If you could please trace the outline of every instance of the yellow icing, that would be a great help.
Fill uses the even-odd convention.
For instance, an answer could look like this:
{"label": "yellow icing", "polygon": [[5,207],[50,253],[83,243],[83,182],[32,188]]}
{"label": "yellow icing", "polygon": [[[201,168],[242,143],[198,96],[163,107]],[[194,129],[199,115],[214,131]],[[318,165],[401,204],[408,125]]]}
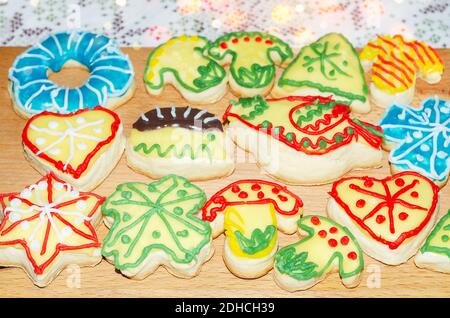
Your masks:
{"label": "yellow icing", "polygon": [[[111,126],[115,119],[112,115],[100,110],[90,110],[73,116],[65,117],[50,115],[44,115],[36,117],[32,122],[27,131],[28,139],[36,146],[47,155],[56,161],[60,161],[64,165],[68,163],[75,169],[85,160],[87,155],[95,149],[99,142],[106,140],[112,134]],[[87,173],[94,163],[103,153],[109,149],[111,142],[102,147],[91,159],[87,168],[83,173]],[[71,138],[71,134],[62,135],[71,128],[75,129],[77,133],[88,137],[78,136]]]}

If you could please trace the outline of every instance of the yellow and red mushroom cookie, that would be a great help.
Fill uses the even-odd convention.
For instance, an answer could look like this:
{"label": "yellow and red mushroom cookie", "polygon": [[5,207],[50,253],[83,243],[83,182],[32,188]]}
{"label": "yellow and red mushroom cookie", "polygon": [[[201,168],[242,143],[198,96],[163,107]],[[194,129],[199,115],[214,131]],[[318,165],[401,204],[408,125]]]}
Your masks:
{"label": "yellow and red mushroom cookie", "polygon": [[423,242],[434,226],[438,213],[438,196],[439,188],[430,180],[415,172],[406,171],[381,179],[366,177],[356,177],[344,178],[334,183],[330,193],[331,197],[328,202],[327,211],[329,216],[353,232],[365,253],[382,262],[391,265],[397,265],[405,262],[416,253]]}
{"label": "yellow and red mushroom cookie", "polygon": [[354,168],[380,167],[382,160],[382,133],[380,127],[350,117],[350,110],[349,106],[336,102],[329,97],[311,96],[292,96],[279,99],[266,99],[260,96],[256,96],[252,98],[242,98],[230,104],[224,115],[224,119],[229,123],[227,132],[237,145],[253,154],[258,164],[274,178],[293,184],[321,184],[333,181]]}
{"label": "yellow and red mushroom cookie", "polygon": [[254,180],[242,180],[234,182],[216,193],[207,201],[202,210],[202,219],[211,223],[214,238],[225,232],[226,237],[224,247],[224,262],[232,273],[239,277],[248,278],[257,278],[266,274],[273,266],[274,257],[278,247],[277,231],[280,230],[288,234],[296,232],[296,224],[303,211],[303,204],[301,199],[285,187],[276,183],[256,179]]}
{"label": "yellow and red mushroom cookie", "polygon": [[36,115],[29,119],[22,133],[22,139],[25,155],[35,169],[44,174],[52,172],[60,178],[68,182],[80,190],[87,191],[91,190],[100,184],[109,174],[119,161],[125,148],[125,138],[123,134],[123,125],[117,114],[110,110],[98,106],[92,109],[83,109],[73,113],[65,114],[52,113],[46,111]]}
{"label": "yellow and red mushroom cookie", "polygon": [[324,280],[327,275],[333,272],[338,272],[344,285],[349,288],[356,287],[359,283],[360,274],[364,266],[363,253],[352,233],[346,228],[326,217],[320,216],[305,216],[298,221],[298,227],[299,233],[302,237],[300,241],[284,247],[278,251],[275,257],[274,274],[275,280],[280,287],[289,291],[303,290],[307,289]]}
{"label": "yellow and red mushroom cookie", "polygon": [[362,50],[360,56],[361,61],[366,71],[372,69],[370,88],[371,98],[379,105],[383,107],[387,107],[394,103],[401,104],[411,103],[414,96],[416,78],[419,77],[430,84],[438,83],[441,79],[444,68],[442,61],[437,53],[434,49],[423,42],[406,40],[400,35],[388,36],[378,36],[376,40],[370,41]]}

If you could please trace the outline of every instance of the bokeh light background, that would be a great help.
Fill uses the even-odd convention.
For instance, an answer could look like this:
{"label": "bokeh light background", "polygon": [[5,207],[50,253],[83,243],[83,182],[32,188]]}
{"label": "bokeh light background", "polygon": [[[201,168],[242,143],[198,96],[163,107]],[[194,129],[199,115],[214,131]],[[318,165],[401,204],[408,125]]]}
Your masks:
{"label": "bokeh light background", "polygon": [[350,39],[355,46],[360,47],[377,34],[400,33],[408,37],[426,41],[434,47],[450,47],[450,0],[356,0],[352,1],[334,0],[213,0],[27,0],[0,0],[0,45],[20,46],[33,44],[40,38],[47,36],[49,32],[64,30],[81,29],[104,33],[114,38],[123,46],[155,46],[176,35],[185,34],[202,34],[211,40],[229,31],[254,30],[272,33],[289,42],[292,46],[297,48],[316,39],[320,35],[333,31],[342,33]]}

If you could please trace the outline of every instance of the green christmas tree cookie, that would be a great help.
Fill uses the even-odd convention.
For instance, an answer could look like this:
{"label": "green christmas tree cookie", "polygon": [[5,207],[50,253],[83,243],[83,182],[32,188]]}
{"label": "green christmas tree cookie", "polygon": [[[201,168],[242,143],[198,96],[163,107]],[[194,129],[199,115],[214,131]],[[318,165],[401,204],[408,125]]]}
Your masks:
{"label": "green christmas tree cookie", "polygon": [[368,90],[361,64],[357,54],[350,42],[343,35],[335,33],[329,33],[316,41],[302,48],[296,57],[283,72],[272,92],[272,96],[277,97],[291,96],[316,95],[328,96],[332,95],[335,99],[346,103],[350,105],[353,111],[361,113],[365,113],[370,111],[370,105],[367,98]]}
{"label": "green christmas tree cookie", "polygon": [[273,35],[256,32],[233,32],[225,35],[208,45],[207,49],[207,53],[222,65],[229,65],[230,75],[229,80],[231,89],[239,96],[244,97],[251,97],[257,95],[264,95],[268,94],[273,85],[276,71],[275,65],[280,65],[289,60],[293,57],[293,53],[288,44]]}
{"label": "green christmas tree cookie", "polygon": [[275,280],[280,287],[289,291],[304,290],[310,288],[324,279],[329,273],[338,272],[344,285],[349,288],[356,287],[359,283],[359,278],[364,266],[363,255],[362,251],[352,233],[346,228],[328,218],[320,216],[306,216],[298,221],[299,231],[303,238],[296,243],[284,247],[278,251],[275,257]]}
{"label": "green christmas tree cookie", "polygon": [[184,178],[174,175],[169,175],[153,183],[131,182],[118,185],[115,192],[109,196],[102,206],[102,211],[105,217],[105,223],[111,228],[103,242],[102,255],[127,277],[142,279],[152,273],[161,265],[165,266],[172,274],[182,277],[191,277],[197,275],[202,264],[212,256],[213,250],[211,244],[211,229],[209,223],[201,220],[194,215],[202,207],[206,200],[206,196],[202,190]]}

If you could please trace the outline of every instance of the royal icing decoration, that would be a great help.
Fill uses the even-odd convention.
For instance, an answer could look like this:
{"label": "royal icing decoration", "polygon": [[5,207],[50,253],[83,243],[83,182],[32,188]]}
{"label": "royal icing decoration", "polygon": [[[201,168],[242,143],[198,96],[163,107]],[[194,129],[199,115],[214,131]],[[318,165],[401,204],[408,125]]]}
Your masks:
{"label": "royal icing decoration", "polygon": [[112,141],[116,138],[121,122],[117,114],[107,109],[100,107],[96,107],[92,109],[85,109],[69,114],[59,114],[47,112],[43,112],[29,119],[22,133],[22,139],[25,147],[39,158],[51,164],[56,169],[77,179],[86,173],[91,168],[93,164],[111,145]]}
{"label": "royal icing decoration", "polygon": [[441,272],[450,273],[450,209],[440,220],[432,231],[419,251],[415,259],[415,264],[419,267],[427,268]]}
{"label": "royal icing decoration", "polygon": [[420,109],[402,105],[392,105],[385,113],[380,123],[384,133],[385,143],[385,149],[392,150],[389,157],[390,162],[395,171],[412,170],[420,173],[442,186],[447,182],[450,171],[450,102],[434,97],[424,101]]}
{"label": "royal icing decoration", "polygon": [[[18,56],[9,72],[9,78],[11,82],[11,92],[16,106],[23,112],[28,115],[36,114],[46,110],[59,113],[66,113],[85,108],[92,108],[98,105],[107,106],[113,99],[123,97],[132,86],[134,79],[134,73],[132,65],[127,55],[123,54],[114,42],[106,36],[87,32],[73,31],[52,34],[47,38]],[[91,73],[89,78],[81,87],[69,88],[58,86],[48,78],[48,72],[59,72],[68,61],[75,61],[87,67]]]}
{"label": "royal icing decoration", "polygon": [[[334,183],[330,195],[346,218],[340,216],[338,220],[345,220],[344,224],[351,228],[365,251],[374,258],[385,261],[385,259],[371,252],[375,242],[385,247],[384,252],[390,254],[395,254],[397,249],[401,249],[402,245],[408,244],[421,235],[433,224],[437,211],[438,195],[439,189],[433,182],[417,173],[408,171],[400,173],[381,179],[377,179],[369,177],[356,177],[344,178]],[[337,214],[331,209],[329,204],[329,214],[337,221]],[[403,262],[413,255],[407,254]]]}
{"label": "royal icing decoration", "polygon": [[[226,72],[218,63],[203,54],[205,48],[209,42],[206,38],[199,36],[189,36],[183,35],[171,39],[153,50],[148,59],[144,75],[144,80],[150,93],[157,95],[161,93],[164,86],[169,83],[175,85],[180,91],[185,99],[189,100],[193,99],[192,94],[187,94],[182,91],[186,90],[189,92],[197,94],[205,92],[211,89],[218,88],[221,84],[226,85]],[[216,99],[220,99],[225,92],[226,86],[224,86],[222,92]],[[197,101],[196,99],[191,101]]]}
{"label": "royal icing decoration", "polygon": [[[277,228],[287,232],[291,231],[289,224],[297,221],[302,212],[303,203],[301,199],[285,187],[275,183],[262,180],[241,180],[231,184],[214,194],[202,208],[202,219],[212,223],[215,237],[225,232],[226,238],[226,247],[236,259],[244,262],[248,259],[268,261],[268,271],[272,266],[273,256],[278,246],[277,235]],[[230,271],[239,276],[253,277],[251,273],[240,273],[230,265]],[[255,272],[253,278],[266,274]]]}
{"label": "royal icing decoration", "polygon": [[323,94],[326,96],[333,94],[335,99],[343,99],[351,106],[353,110],[360,112],[369,112],[370,106],[367,102],[368,89],[364,77],[364,73],[356,52],[349,41],[345,37],[340,34],[334,33],[329,33],[311,44],[303,47],[294,60],[288,66],[284,71],[279,79],[277,84],[272,93],[273,96],[278,97],[294,95],[300,95]]}
{"label": "royal icing decoration", "polygon": [[[111,226],[103,244],[102,254],[118,268],[124,274],[132,277],[136,275],[142,278],[152,273],[160,265],[168,266],[174,274],[179,274],[178,265],[182,268],[199,268],[209,254],[211,239],[211,229],[208,222],[203,221],[195,216],[206,201],[206,196],[202,190],[184,178],[172,174],[152,183],[132,182],[118,185],[115,192],[107,198],[102,207],[102,212]],[[203,252],[206,248],[208,253]]]}
{"label": "royal icing decoration", "polygon": [[258,89],[262,88],[264,90],[257,93],[262,94],[268,93],[274,81],[276,72],[275,65],[279,65],[292,58],[293,53],[288,44],[273,35],[256,32],[233,32],[220,37],[216,40],[207,46],[207,53],[223,65],[230,64],[230,84],[237,87],[238,92],[244,96],[248,95],[238,89],[240,88]]}
{"label": "royal icing decoration", "polygon": [[[422,42],[416,41],[407,41],[400,35],[388,36],[378,36],[376,40],[368,42],[360,54],[360,60],[372,70],[371,80],[375,88],[386,94],[391,96],[390,100],[395,101],[395,95],[411,91],[408,98],[401,101],[408,103],[412,101],[415,82],[418,76],[427,82],[433,84],[440,81],[444,66],[440,58],[434,49]],[[382,105],[389,106],[389,103],[383,102],[373,90],[372,92],[376,100]]]}
{"label": "royal icing decoration", "polygon": [[[94,265],[101,261],[100,248],[100,243],[94,228],[95,224],[101,217],[99,207],[105,199],[95,194],[86,192],[79,192],[70,185],[59,179],[52,174],[48,174],[33,185],[27,187],[19,193],[13,193],[0,195],[0,201],[4,217],[0,225],[0,265],[22,267],[38,286],[46,286],[53,278],[48,278],[47,275],[57,275],[64,266],[77,263],[77,254],[80,258],[80,265]],[[25,266],[22,257],[26,258]],[[86,257],[91,258],[87,263]]]}
{"label": "royal icing decoration", "polygon": [[[338,272],[342,280],[343,284],[347,287],[355,287],[359,282],[359,278],[364,266],[363,253],[358,243],[349,230],[328,218],[320,216],[305,216],[298,221],[299,232],[302,236],[301,240],[293,244],[284,247],[277,252],[275,259],[275,279],[280,286],[291,291],[307,289],[324,279],[326,275],[332,272]],[[293,280],[291,283],[283,281],[285,276]]]}

